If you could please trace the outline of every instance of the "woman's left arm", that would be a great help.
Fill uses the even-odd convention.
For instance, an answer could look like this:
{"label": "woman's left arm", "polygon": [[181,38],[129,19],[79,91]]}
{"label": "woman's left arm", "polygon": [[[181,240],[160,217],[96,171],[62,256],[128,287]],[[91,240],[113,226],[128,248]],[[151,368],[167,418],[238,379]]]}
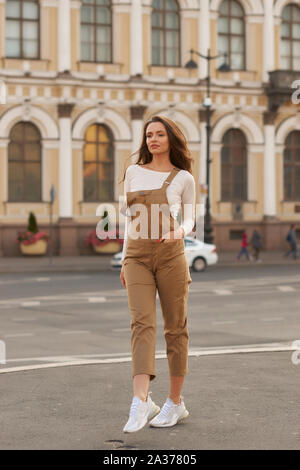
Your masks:
{"label": "woman's left arm", "polygon": [[195,182],[194,178],[192,174],[189,173],[186,175],[184,187],[182,194],[182,205],[183,209],[182,216],[182,221],[179,229],[183,229],[183,236],[187,236],[192,230],[194,226],[195,222],[195,201],[196,197],[195,190]]}
{"label": "woman's left arm", "polygon": [[166,242],[172,242],[173,239],[183,238],[191,232],[194,226],[195,222],[195,197],[196,199],[195,190],[195,181],[193,176],[189,173],[186,173],[184,181],[184,185],[181,196],[181,205],[183,209],[182,214],[182,222],[178,228],[173,232],[169,232],[161,238]]}

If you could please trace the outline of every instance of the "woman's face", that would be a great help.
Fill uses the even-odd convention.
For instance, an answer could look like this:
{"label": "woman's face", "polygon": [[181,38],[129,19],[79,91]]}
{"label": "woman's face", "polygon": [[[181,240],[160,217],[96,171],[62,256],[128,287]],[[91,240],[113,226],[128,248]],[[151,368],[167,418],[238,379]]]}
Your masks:
{"label": "woman's face", "polygon": [[164,125],[160,122],[153,122],[148,125],[146,131],[146,143],[149,151],[152,155],[157,154],[161,154],[169,152],[169,141],[167,132]]}

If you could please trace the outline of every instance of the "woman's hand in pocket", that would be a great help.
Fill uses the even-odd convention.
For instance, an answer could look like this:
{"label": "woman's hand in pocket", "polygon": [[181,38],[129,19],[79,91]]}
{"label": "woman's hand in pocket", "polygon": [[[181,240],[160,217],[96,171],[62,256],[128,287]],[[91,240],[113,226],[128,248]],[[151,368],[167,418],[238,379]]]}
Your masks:
{"label": "woman's hand in pocket", "polygon": [[174,231],[171,231],[164,234],[161,239],[157,240],[161,243],[163,242],[166,243],[170,243],[174,242],[179,239],[184,238],[184,231],[182,227],[180,227]]}

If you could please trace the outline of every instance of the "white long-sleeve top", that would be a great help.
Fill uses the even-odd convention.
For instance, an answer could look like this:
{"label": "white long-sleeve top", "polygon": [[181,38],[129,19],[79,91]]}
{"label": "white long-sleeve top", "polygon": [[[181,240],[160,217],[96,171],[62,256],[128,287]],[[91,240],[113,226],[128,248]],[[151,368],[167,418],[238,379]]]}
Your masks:
{"label": "white long-sleeve top", "polygon": [[[183,207],[185,211],[181,211],[184,217],[180,225],[184,231],[184,236],[188,235],[194,227],[195,221],[195,180],[191,173],[185,170],[180,170],[167,187],[166,192],[170,213],[175,220]],[[125,222],[124,241],[122,255],[122,261],[124,260],[126,252],[127,240],[130,227],[130,215],[127,210],[127,200],[126,193],[135,191],[157,189],[161,188],[164,182],[171,172],[163,172],[149,169],[137,164],[132,164],[127,168],[124,183],[124,204],[121,211],[125,216]]]}

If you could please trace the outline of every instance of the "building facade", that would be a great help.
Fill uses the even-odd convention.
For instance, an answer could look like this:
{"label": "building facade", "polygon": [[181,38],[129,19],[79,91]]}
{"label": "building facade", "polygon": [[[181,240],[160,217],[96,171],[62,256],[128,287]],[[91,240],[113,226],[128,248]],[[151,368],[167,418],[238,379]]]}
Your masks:
{"label": "building facade", "polygon": [[14,240],[18,232],[26,227],[29,212],[34,211],[41,229],[49,229],[50,203],[50,188],[54,185],[57,195],[53,205],[54,253],[62,255],[89,254],[84,239],[89,230],[96,227],[99,217],[96,212],[99,204],[110,203],[117,208],[123,192],[122,178],[125,168],[137,158],[130,155],[138,150],[144,121],[157,113],[174,119],[186,136],[193,160],[193,174],[195,178],[197,203],[203,202],[206,191],[206,115],[203,101],[206,95],[207,61],[194,55],[199,67],[191,71],[185,67],[192,49],[204,54],[216,55],[226,53],[230,71],[219,70],[223,58],[211,60],[211,144],[210,197],[214,241],[220,250],[230,250],[239,248],[241,233],[245,228],[250,235],[254,227],[260,228],[263,238],[264,248],[268,250],[284,248],[286,233],[290,223],[300,224],[300,90],[300,1],[272,0],[0,0],[0,86],[7,91],[0,105],[0,256],[14,256],[20,253]]}

